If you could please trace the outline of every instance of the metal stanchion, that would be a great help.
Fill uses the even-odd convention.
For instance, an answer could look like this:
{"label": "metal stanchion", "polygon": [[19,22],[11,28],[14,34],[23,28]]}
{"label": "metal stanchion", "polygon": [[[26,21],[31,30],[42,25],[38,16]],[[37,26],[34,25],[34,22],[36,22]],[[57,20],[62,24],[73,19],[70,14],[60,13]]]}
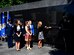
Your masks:
{"label": "metal stanchion", "polygon": [[2,44],[2,36],[0,36],[0,47]]}
{"label": "metal stanchion", "polygon": [[0,37],[0,42],[2,42],[2,37]]}

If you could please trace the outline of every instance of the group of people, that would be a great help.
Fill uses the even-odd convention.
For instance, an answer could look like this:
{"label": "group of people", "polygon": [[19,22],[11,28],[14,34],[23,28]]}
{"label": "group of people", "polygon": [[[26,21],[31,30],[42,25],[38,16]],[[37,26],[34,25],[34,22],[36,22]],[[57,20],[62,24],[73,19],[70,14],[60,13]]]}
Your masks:
{"label": "group of people", "polygon": [[[8,22],[6,26],[6,32],[8,39],[7,37],[8,45],[9,48],[13,46],[13,42],[12,44],[13,39],[12,34],[14,33],[13,37],[14,35],[14,37],[16,49],[18,52],[20,49],[20,45],[21,37],[25,37],[24,38],[25,43],[26,41],[25,46],[27,49],[27,50],[31,50],[32,49],[31,44],[31,43],[33,39],[34,34],[35,36],[34,31],[34,25],[33,25],[31,20],[25,21],[24,25],[25,24],[24,26],[23,26],[20,20],[16,20],[15,25],[13,25],[11,24],[11,20],[8,20]],[[42,26],[42,21],[39,21],[37,25],[38,35],[38,48],[41,48],[42,46],[42,41],[44,38],[43,31],[45,28],[48,29],[52,27]],[[23,34],[22,33],[22,29],[26,32]],[[23,29],[23,28],[24,28],[25,29]]]}

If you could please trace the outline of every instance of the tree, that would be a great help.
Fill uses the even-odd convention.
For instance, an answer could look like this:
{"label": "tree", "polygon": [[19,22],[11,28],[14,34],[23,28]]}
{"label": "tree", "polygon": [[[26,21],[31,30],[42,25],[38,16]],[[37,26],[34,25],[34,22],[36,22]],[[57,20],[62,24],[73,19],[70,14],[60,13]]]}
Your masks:
{"label": "tree", "polygon": [[15,5],[22,4],[28,2],[38,1],[40,0],[0,0],[0,8],[7,7]]}
{"label": "tree", "polygon": [[0,3],[0,8],[7,7],[7,6],[11,6],[13,1],[11,0],[1,0]]}

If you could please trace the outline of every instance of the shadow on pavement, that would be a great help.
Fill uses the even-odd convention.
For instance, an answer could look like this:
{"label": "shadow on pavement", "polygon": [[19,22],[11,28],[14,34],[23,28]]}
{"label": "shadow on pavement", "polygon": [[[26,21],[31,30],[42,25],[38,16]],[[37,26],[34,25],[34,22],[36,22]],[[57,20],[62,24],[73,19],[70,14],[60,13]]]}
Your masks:
{"label": "shadow on pavement", "polygon": [[1,47],[3,45],[1,44],[0,44]]}
{"label": "shadow on pavement", "polygon": [[53,51],[49,51],[49,54],[52,55],[74,55],[74,52],[66,52],[62,50],[57,50]]}

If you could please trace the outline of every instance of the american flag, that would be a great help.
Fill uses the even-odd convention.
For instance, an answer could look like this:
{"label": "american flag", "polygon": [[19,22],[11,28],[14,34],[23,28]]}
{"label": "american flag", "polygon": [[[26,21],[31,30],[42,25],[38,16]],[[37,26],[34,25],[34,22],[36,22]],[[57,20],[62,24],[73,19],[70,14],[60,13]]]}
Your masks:
{"label": "american flag", "polygon": [[4,12],[2,12],[1,15],[1,36],[4,37],[5,37],[5,21]]}
{"label": "american flag", "polygon": [[1,12],[0,14],[0,38],[1,36]]}
{"label": "american flag", "polygon": [[12,18],[10,16],[10,15],[9,11],[7,11],[7,22],[8,24],[8,19]]}

